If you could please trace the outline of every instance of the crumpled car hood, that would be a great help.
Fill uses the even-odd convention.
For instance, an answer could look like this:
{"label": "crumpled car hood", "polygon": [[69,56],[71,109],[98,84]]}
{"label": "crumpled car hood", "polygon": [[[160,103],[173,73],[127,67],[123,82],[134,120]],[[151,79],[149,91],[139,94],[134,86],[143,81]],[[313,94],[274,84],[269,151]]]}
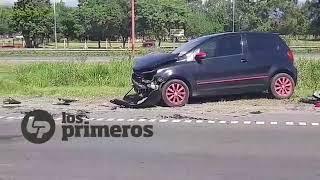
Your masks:
{"label": "crumpled car hood", "polygon": [[136,59],[136,62],[133,68],[134,71],[150,71],[160,66],[171,62],[175,62],[177,60],[178,54],[156,53],[158,54],[150,54]]}

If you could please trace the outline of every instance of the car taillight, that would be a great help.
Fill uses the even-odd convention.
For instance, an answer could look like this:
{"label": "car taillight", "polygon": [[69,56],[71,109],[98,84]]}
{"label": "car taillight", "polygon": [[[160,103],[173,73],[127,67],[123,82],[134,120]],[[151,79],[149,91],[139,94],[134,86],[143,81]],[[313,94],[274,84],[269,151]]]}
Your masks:
{"label": "car taillight", "polygon": [[294,60],[294,54],[292,50],[288,50],[287,54],[288,56],[288,58],[293,64]]}

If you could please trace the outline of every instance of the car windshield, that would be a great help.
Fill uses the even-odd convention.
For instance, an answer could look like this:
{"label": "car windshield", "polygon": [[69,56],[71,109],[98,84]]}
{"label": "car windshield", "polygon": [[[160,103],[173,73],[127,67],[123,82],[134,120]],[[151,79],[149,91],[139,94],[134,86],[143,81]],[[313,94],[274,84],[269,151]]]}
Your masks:
{"label": "car windshield", "polygon": [[183,56],[184,55],[194,48],[195,47],[197,46],[207,39],[208,39],[208,36],[202,36],[204,37],[200,37],[192,40],[184,44],[173,51],[172,54],[179,54],[179,56]]}

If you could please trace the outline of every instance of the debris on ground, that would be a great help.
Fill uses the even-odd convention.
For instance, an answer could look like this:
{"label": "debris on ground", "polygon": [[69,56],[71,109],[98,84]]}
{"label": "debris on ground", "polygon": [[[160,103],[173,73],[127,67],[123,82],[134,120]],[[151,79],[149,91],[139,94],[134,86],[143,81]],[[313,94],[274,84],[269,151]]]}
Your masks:
{"label": "debris on ground", "polygon": [[21,104],[21,102],[14,99],[10,97],[6,99],[3,101],[3,104]]}
{"label": "debris on ground", "polygon": [[318,98],[320,101],[320,91],[315,91],[313,95],[313,97]]}
{"label": "debris on ground", "polygon": [[118,106],[114,106],[109,109],[111,110],[115,110],[119,107]]}
{"label": "debris on ground", "polygon": [[262,114],[262,112],[260,111],[253,111],[248,113],[252,114]]}
{"label": "debris on ground", "polygon": [[305,97],[307,98],[302,98],[298,101],[300,102],[308,104],[314,104],[318,101],[317,98],[313,97]]}
{"label": "debris on ground", "polygon": [[74,102],[77,102],[78,100],[71,99],[59,98],[58,97],[59,102],[57,103],[52,104],[55,105],[69,105]]}
{"label": "debris on ground", "polygon": [[88,114],[91,113],[85,110],[77,110],[76,115],[84,118],[88,118]]}
{"label": "debris on ground", "polygon": [[148,94],[149,95],[135,94],[129,94],[132,90],[132,89],[122,98],[124,99],[114,99],[110,101],[110,102],[123,108],[145,108],[154,106],[159,102],[161,98],[159,92],[157,91],[153,91]]}
{"label": "debris on ground", "polygon": [[320,91],[315,91],[313,95],[314,96],[303,98],[300,99],[299,102],[310,104],[314,104],[316,108],[317,107],[320,107]]}
{"label": "debris on ground", "polygon": [[208,120],[210,119],[202,118],[188,116],[184,116],[179,114],[175,114],[171,116],[161,116],[161,118],[166,118],[164,119],[168,118],[179,119],[183,119],[198,120]]}

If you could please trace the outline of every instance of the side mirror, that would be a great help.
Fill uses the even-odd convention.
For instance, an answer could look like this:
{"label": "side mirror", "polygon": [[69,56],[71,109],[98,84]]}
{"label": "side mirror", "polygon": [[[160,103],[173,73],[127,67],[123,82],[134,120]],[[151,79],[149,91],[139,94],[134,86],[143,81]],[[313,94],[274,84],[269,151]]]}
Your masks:
{"label": "side mirror", "polygon": [[207,53],[204,52],[200,52],[195,55],[195,59],[197,62],[201,62],[203,60],[207,57]]}

